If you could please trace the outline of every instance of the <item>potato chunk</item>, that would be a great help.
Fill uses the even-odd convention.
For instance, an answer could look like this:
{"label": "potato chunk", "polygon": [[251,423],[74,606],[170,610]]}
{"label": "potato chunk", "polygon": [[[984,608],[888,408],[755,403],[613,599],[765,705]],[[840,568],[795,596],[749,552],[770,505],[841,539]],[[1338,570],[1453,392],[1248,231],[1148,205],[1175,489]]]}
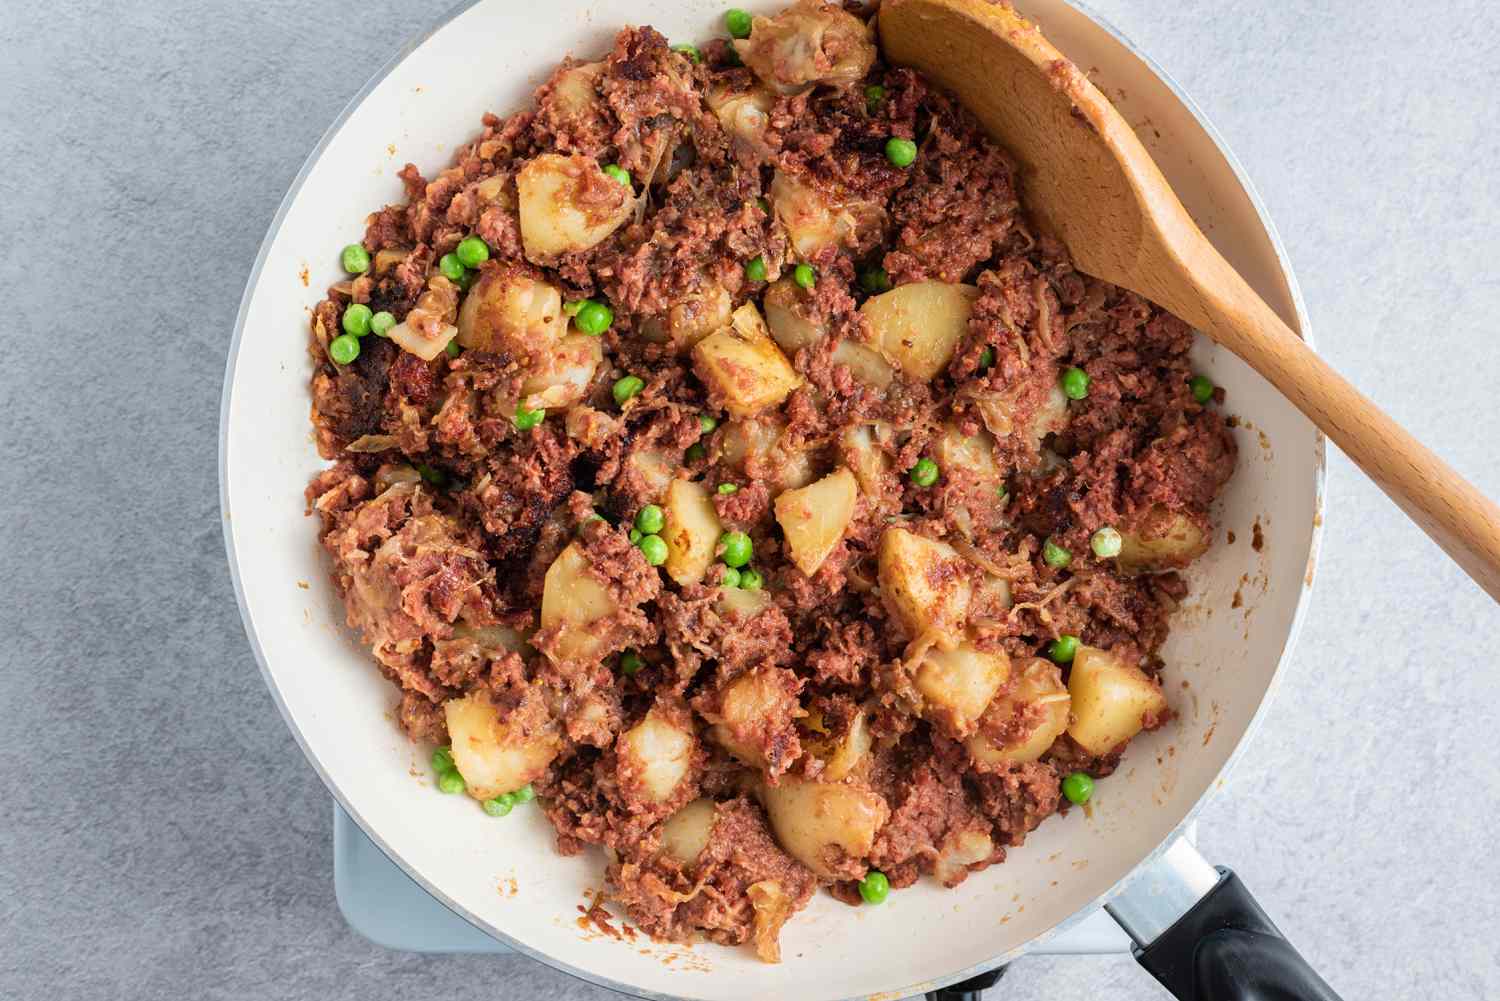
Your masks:
{"label": "potato chunk", "polygon": [[1010,762],[1021,763],[1038,760],[1067,728],[1070,714],[1071,698],[1057,665],[1043,658],[1030,658],[1021,665],[1014,686],[992,702],[981,723],[980,729],[965,741],[971,757],[977,764],[991,767]]}
{"label": "potato chunk", "polygon": [[540,694],[533,689],[502,723],[498,709],[484,693],[475,693],[444,703],[444,710],[451,741],[454,764],[464,778],[469,795],[482,801],[517,790],[542,775],[561,749],[561,738],[548,716]]}
{"label": "potato chunk", "polygon": [[1010,660],[1003,650],[983,651],[965,641],[952,650],[929,649],[923,656],[915,674],[915,686],[925,699],[922,715],[948,732],[950,736],[960,739],[971,733],[997,693],[1009,678]]}
{"label": "potato chunk", "polygon": [[890,433],[890,427],[882,422],[864,424],[846,429],[840,441],[842,455],[858,481],[860,492],[872,500],[878,501],[890,490],[889,475],[892,463],[889,453],[877,444],[877,440],[885,440]]}
{"label": "potato chunk", "polygon": [[710,736],[738,759],[753,767],[776,771],[785,768],[800,749],[792,721],[803,714],[797,697],[798,683],[795,675],[785,669],[764,667],[743,674],[732,682],[720,693],[717,710],[703,711],[702,715],[711,722]]}
{"label": "potato chunk", "polygon": [[773,603],[770,593],[764,589],[744,590],[736,587],[722,589],[714,605],[719,616],[729,619],[731,625],[743,624],[758,615]]}
{"label": "potato chunk", "polygon": [[672,815],[663,825],[661,835],[663,849],[670,856],[686,866],[695,863],[708,843],[717,819],[716,804],[712,799],[700,798],[692,801]]}
{"label": "potato chunk", "polygon": [[641,324],[641,336],[656,343],[670,343],[679,351],[688,351],[706,336],[727,326],[731,323],[732,297],[722,285],[707,283],[674,303],[664,316],[653,316]]}
{"label": "potato chunk", "polygon": [[551,348],[531,369],[521,383],[522,405],[529,409],[551,410],[569,407],[583,398],[603,358],[600,338],[573,333]]}
{"label": "potato chunk", "polygon": [[863,248],[877,241],[885,220],[885,210],[879,202],[839,194],[817,187],[788,173],[776,171],[768,193],[775,216],[781,223],[797,256],[811,259],[827,247]]}
{"label": "potato chunk", "polygon": [[869,788],[845,782],[837,783],[814,782],[794,775],[786,775],[775,787],[764,783],[758,790],[777,840],[788,853],[823,878],[847,878],[864,870],[863,860],[870,854],[877,833],[889,817],[889,808],[884,798]]}
{"label": "potato chunk", "polygon": [[781,94],[795,94],[818,84],[842,87],[858,82],[868,72],[877,55],[871,28],[836,4],[810,0],[801,0],[796,5],[783,10],[773,17],[758,16],[753,19],[751,36],[733,43],[742,60],[764,84]]}
{"label": "potato chunk", "polygon": [[515,175],[519,196],[519,216],[522,241],[527,259],[535,263],[549,263],[564,253],[586,250],[603,241],[630,217],[635,202],[631,190],[604,174],[595,160],[581,155],[567,156],[550,153],[533,158]]}
{"label": "potato chunk", "polygon": [[929,381],[947,366],[959,342],[967,331],[969,316],[978,291],[974,286],[926,281],[904,285],[871,298],[860,307],[875,331],[875,342],[886,357],[913,379]]}
{"label": "potato chunk", "polygon": [[782,492],[774,501],[775,516],[784,533],[793,563],[810,578],[842,539],[854,513],[858,492],[856,480],[850,471],[842,467],[833,473],[803,488]]}
{"label": "potato chunk", "polygon": [[543,357],[561,341],[568,322],[562,308],[561,294],[556,287],[535,277],[527,268],[502,264],[486,267],[464,298],[457,316],[457,342],[465,348],[507,355],[524,365],[529,359]]}
{"label": "potato chunk", "polygon": [[1080,646],[1075,655],[1068,684],[1072,702],[1072,721],[1067,730],[1072,739],[1091,754],[1105,755],[1119,748],[1143,729],[1148,717],[1158,717],[1166,711],[1167,703],[1157,684],[1138,668],[1127,664],[1114,654],[1096,647]]}
{"label": "potato chunk", "polygon": [[691,720],[684,708],[674,712],[659,705],[652,708],[640,722],[620,736],[616,744],[621,785],[634,790],[643,802],[662,803],[672,798],[691,771],[695,741]]}
{"label": "potato chunk", "polygon": [[1132,529],[1122,529],[1122,546],[1117,562],[1118,568],[1126,573],[1151,572],[1184,567],[1206,551],[1209,544],[1208,538],[1199,525],[1184,514],[1171,512],[1158,504],[1148,511]]}
{"label": "potato chunk", "polygon": [[891,526],[882,533],[878,556],[878,575],[884,601],[896,620],[912,638],[930,632],[936,635],[941,646],[952,650],[961,636],[973,589],[965,562],[951,546],[916,534],[898,526]]}
{"label": "potato chunk", "polygon": [[703,484],[675,478],[668,486],[664,508],[665,525],[661,534],[667,546],[666,572],[680,587],[700,583],[714,560],[714,549],[723,530],[707,490]]}
{"label": "potato chunk", "polygon": [[773,415],[766,415],[757,419],[732,421],[725,428],[722,439],[723,458],[727,463],[740,469],[750,478],[767,482],[774,489],[791,489],[805,486],[817,478],[812,455],[805,449],[792,450],[784,447],[781,441],[785,426],[783,421]]}
{"label": "potato chunk", "polygon": [[673,465],[665,452],[657,449],[643,449],[631,453],[624,463],[631,475],[637,478],[644,490],[636,495],[647,502],[656,503],[661,502],[674,479]]}
{"label": "potato chunk", "polygon": [[695,370],[707,385],[721,395],[729,412],[736,417],[750,417],[767,408],[779,405],[802,381],[770,336],[754,303],[746,303],[733,313],[731,326],[706,337],[693,348]]}
{"label": "potato chunk", "polygon": [[561,660],[589,660],[601,654],[606,638],[590,626],[617,613],[618,605],[611,592],[590,573],[590,564],[580,545],[574,541],[551,564],[545,576],[540,618],[541,630],[558,629],[558,637],[552,652]]}
{"label": "potato chunk", "polygon": [[934,865],[934,876],[946,887],[955,887],[966,878],[971,866],[986,862],[994,853],[995,846],[988,832],[971,828],[953,832],[944,839]]}
{"label": "potato chunk", "polygon": [[776,94],[763,86],[753,85],[746,89],[719,83],[710,86],[705,95],[705,103],[717,118],[722,128],[738,145],[751,152],[764,155],[771,152],[765,134],[769,125],[769,113],[776,100]]}

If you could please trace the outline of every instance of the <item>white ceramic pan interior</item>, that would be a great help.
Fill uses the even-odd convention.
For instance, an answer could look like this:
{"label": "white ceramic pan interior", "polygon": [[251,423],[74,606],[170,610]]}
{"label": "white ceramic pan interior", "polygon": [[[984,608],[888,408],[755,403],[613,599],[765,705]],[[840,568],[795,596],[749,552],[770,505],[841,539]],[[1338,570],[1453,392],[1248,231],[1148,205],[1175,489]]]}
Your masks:
{"label": "white ceramic pan interior", "polygon": [[[1322,445],[1312,426],[1247,366],[1204,342],[1197,363],[1228,391],[1227,409],[1239,416],[1240,467],[1217,512],[1216,548],[1194,568],[1191,599],[1165,652],[1176,723],[1134,742],[1119,773],[1100,783],[1090,809],[1047,821],[1009,860],[946,892],[927,880],[875,908],[851,909],[821,894],[783,931],[783,963],[761,964],[748,949],[656,945],[641,937],[619,940],[579,926],[579,906],[602,879],[601,856],[561,857],[539,810],[519,809],[503,821],[487,817],[465,798],[437,794],[422,750],[407,743],[392,718],[396,695],[347,628],[302,498],[303,486],[321,466],[309,430],[307,316],[325,287],[339,278],[337,248],[362,236],[366,213],[403,195],[395,172],[410,159],[431,177],[478,127],[481,113],[517,110],[562,56],[599,57],[626,16],[655,26],[675,41],[703,41],[719,33],[724,4],[702,0],[638,0],[627,9],[587,0],[559,0],[543,5],[486,0],[459,11],[390,63],[332,127],[295,182],[270,229],[244,298],[229,359],[222,420],[221,471],[226,539],[246,626],[274,697],[316,770],[362,828],[417,881],[471,921],[529,955],[598,983],[641,995],[711,999],[905,997],[1006,960],[1097,904],[1181,825],[1216,784],[1255,722],[1292,642],[1312,575],[1321,518]],[[1303,321],[1293,278],[1248,184],[1188,100],[1108,28],[1058,0],[1035,0],[1023,6],[1055,43],[1116,100],[1204,230],[1256,289],[1295,327]],[[756,0],[751,9],[777,10],[781,0]]]}

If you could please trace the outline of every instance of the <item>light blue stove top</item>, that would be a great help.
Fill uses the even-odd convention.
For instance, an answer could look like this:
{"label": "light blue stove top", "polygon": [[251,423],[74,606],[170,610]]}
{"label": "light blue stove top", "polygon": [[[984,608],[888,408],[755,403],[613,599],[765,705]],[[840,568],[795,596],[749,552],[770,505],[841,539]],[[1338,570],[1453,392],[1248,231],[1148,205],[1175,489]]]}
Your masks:
{"label": "light blue stove top", "polygon": [[[334,807],[335,887],[339,907],[352,928],[375,943],[394,950],[424,953],[503,953],[509,951],[505,945],[469,923],[426,892],[386,856],[336,803]],[[1108,954],[1129,952],[1130,940],[1108,916],[1099,910],[1066,932],[1035,948],[1037,954]]]}

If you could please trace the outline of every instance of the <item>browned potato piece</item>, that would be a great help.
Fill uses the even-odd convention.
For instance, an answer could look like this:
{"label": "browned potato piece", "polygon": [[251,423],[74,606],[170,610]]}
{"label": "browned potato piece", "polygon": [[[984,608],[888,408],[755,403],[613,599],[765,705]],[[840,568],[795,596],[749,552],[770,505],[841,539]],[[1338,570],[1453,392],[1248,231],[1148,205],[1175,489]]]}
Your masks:
{"label": "browned potato piece", "polygon": [[580,545],[576,541],[564,549],[545,574],[540,618],[541,630],[560,629],[554,653],[562,660],[587,660],[599,654],[605,641],[601,634],[590,629],[594,624],[615,614],[619,607],[608,589],[590,573],[590,564]]}
{"label": "browned potato piece", "polygon": [[548,153],[533,158],[516,174],[521,235],[526,257],[534,263],[549,263],[563,253],[586,250],[603,241],[631,216],[635,198],[630,189],[607,176],[592,157]]}
{"label": "browned potato piece", "polygon": [[890,526],[882,534],[878,556],[878,573],[883,599],[895,618],[912,638],[930,632],[936,635],[940,645],[951,650],[961,637],[968,607],[972,597],[972,586],[965,562],[951,546],[913,533],[898,526]]}
{"label": "browned potato piece", "polygon": [[458,343],[465,348],[507,355],[524,364],[530,359],[543,357],[562,340],[567,323],[562,307],[561,294],[556,287],[535,277],[528,269],[507,264],[485,267],[463,300],[457,316]]}
{"label": "browned potato piece", "polygon": [[721,695],[717,712],[702,713],[712,724],[710,736],[738,759],[752,767],[769,768],[781,762],[786,733],[795,733],[792,721],[803,714],[796,695],[796,676],[782,668],[759,668],[742,675],[727,686]]}
{"label": "browned potato piece", "polygon": [[952,650],[930,649],[924,654],[915,674],[915,686],[924,698],[923,716],[943,728],[953,737],[962,738],[971,733],[997,693],[1009,678],[1010,660],[1003,650],[982,651],[965,641]]}
{"label": "browned potato piece", "polygon": [[925,281],[904,285],[868,299],[861,307],[875,333],[875,342],[882,353],[912,379],[930,381],[947,366],[959,342],[967,331],[969,315],[978,292],[974,286]]}
{"label": "browned potato piece", "polygon": [[666,573],[680,586],[700,583],[714,560],[714,549],[723,530],[707,490],[703,484],[675,478],[668,487],[664,506],[665,522],[661,535],[667,546]]}
{"label": "browned potato piece", "polygon": [[581,334],[571,334],[551,349],[534,365],[521,384],[522,404],[528,409],[558,409],[570,406],[583,398],[603,358],[600,338]]}
{"label": "browned potato piece", "polygon": [[810,578],[841,540],[853,516],[858,493],[855,478],[849,470],[841,468],[833,473],[803,488],[784,491],[774,501],[775,516],[783,531],[793,563]]}
{"label": "browned potato piece", "polygon": [[743,61],[765,85],[782,94],[798,93],[817,84],[842,87],[858,82],[868,72],[877,55],[871,28],[836,4],[809,0],[801,0],[796,5],[783,10],[773,17],[755,16],[749,38],[735,41],[734,46]]}
{"label": "browned potato piece", "polygon": [[663,825],[661,835],[663,848],[667,854],[686,865],[695,863],[708,843],[716,821],[716,804],[712,799],[700,798],[692,801],[672,815]]}
{"label": "browned potato piece", "polygon": [[1152,572],[1185,567],[1208,549],[1209,539],[1198,524],[1184,514],[1171,512],[1159,505],[1147,512],[1133,529],[1121,530],[1122,546],[1116,564],[1123,573]]}
{"label": "browned potato piece", "polygon": [[549,108],[556,117],[565,120],[587,119],[601,100],[597,90],[598,82],[605,72],[605,63],[601,61],[584,64],[570,68],[557,77],[550,95]]}
{"label": "browned potato piece", "polygon": [[984,429],[972,436],[965,436],[953,423],[948,423],[933,447],[935,458],[946,475],[959,470],[977,479],[988,481],[998,484],[1002,477],[1002,472],[994,457],[995,442],[992,436]]}
{"label": "browned potato piece", "polygon": [[616,744],[621,785],[635,789],[644,802],[663,803],[671,799],[691,770],[695,741],[691,719],[684,708],[677,711],[658,705],[652,708],[638,724],[621,734]]}
{"label": "browned potato piece", "polygon": [[445,702],[444,707],[455,766],[464,778],[468,794],[481,801],[517,790],[542,775],[561,749],[561,738],[548,717],[539,694],[532,692],[501,723],[499,710],[484,693],[479,692]]}
{"label": "browned potato piece", "polygon": [[1095,647],[1079,646],[1075,655],[1068,684],[1072,702],[1072,721],[1067,730],[1072,739],[1091,754],[1105,755],[1122,746],[1144,728],[1147,717],[1158,717],[1167,710],[1167,703],[1157,684],[1141,670],[1128,664],[1112,653]]}
{"label": "browned potato piece", "polygon": [[797,351],[815,344],[826,335],[826,328],[815,316],[811,315],[801,289],[788,275],[774,283],[767,289],[762,304],[766,323],[773,338],[787,355],[794,355]]}
{"label": "browned potato piece", "polygon": [[979,765],[994,766],[1009,762],[1024,763],[1038,760],[1067,728],[1070,715],[1071,699],[1057,665],[1043,658],[1030,658],[1021,665],[1016,681],[1009,691],[994,700],[981,723],[981,728],[965,741],[971,757]]}
{"label": "browned potato piece", "polygon": [[731,326],[706,337],[693,348],[694,368],[707,385],[721,395],[729,412],[736,417],[750,417],[767,408],[779,405],[802,381],[770,336],[760,315],[753,303],[746,303],[733,313]]}
{"label": "browned potato piece", "polygon": [[732,421],[726,425],[722,440],[723,457],[726,462],[738,468],[751,478],[765,481],[775,489],[791,489],[805,486],[817,478],[812,458],[807,450],[789,451],[780,445],[785,423],[771,414],[757,419]]}
{"label": "browned potato piece", "polygon": [[820,250],[830,247],[859,247],[873,240],[883,227],[886,214],[881,204],[875,201],[841,196],[816,187],[788,173],[776,171],[769,192],[775,215],[786,231],[794,252],[801,258],[815,258]]}
{"label": "browned potato piece", "polygon": [[646,499],[655,503],[661,502],[674,479],[673,465],[664,452],[654,449],[645,449],[631,453],[625,463],[639,478],[647,488]]}
{"label": "browned potato piece", "polygon": [[934,866],[934,876],[946,887],[956,887],[969,874],[969,866],[987,861],[994,853],[994,843],[988,832],[971,828],[950,833],[942,842]]}
{"label": "browned potato piece", "polygon": [[773,832],[783,849],[818,875],[827,878],[848,877],[848,865],[837,867],[831,864],[835,848],[857,863],[869,855],[877,833],[889,817],[889,808],[883,797],[868,788],[846,782],[835,783],[813,782],[791,774],[782,777],[777,785],[762,784],[758,792],[767,810]]}

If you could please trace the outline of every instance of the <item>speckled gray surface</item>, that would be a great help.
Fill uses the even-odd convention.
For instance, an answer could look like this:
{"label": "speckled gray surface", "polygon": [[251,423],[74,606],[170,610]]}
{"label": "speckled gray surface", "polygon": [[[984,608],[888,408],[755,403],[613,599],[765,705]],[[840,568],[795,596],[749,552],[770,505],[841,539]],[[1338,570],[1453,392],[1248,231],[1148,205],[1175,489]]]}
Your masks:
{"label": "speckled gray surface", "polygon": [[[240,293],[265,226],[308,149],[377,63],[447,5],[393,0],[313,7],[286,0],[106,6],[63,0],[15,7],[0,22],[0,283],[9,312],[1,377],[0,637],[0,998],[603,998],[611,996],[522,958],[424,958],[381,951],[346,929],[333,900],[327,797],[272,705],[244,639],[224,566],[216,499],[216,424],[224,355]],[[1492,126],[1500,12],[1477,0],[1408,4],[1383,0],[1216,0],[1186,4],[1098,0],[1094,7],[1156,56],[1207,109],[1258,185],[1295,261],[1324,354],[1489,493],[1500,494],[1496,418],[1500,140]],[[1257,742],[1200,824],[1204,851],[1240,870],[1289,934],[1348,998],[1500,997],[1500,858],[1493,846],[1500,675],[1485,647],[1500,619],[1494,607],[1337,454],[1320,583],[1289,679]],[[1016,999],[1160,996],[1129,959],[1023,959],[996,995]]]}

